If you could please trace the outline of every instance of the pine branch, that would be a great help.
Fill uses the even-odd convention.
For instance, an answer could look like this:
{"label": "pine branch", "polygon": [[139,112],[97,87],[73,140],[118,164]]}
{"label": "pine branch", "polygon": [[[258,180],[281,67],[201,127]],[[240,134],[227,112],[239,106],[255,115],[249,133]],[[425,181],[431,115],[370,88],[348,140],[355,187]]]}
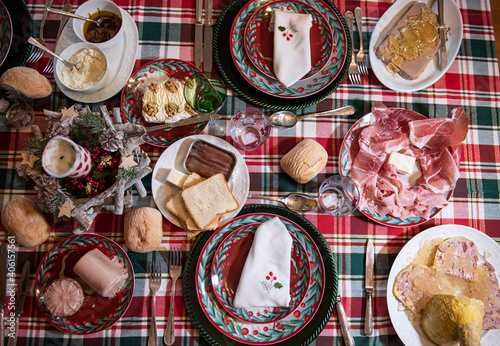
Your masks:
{"label": "pine branch", "polygon": [[52,213],[56,215],[59,213],[60,208],[65,202],[69,197],[64,193],[63,192],[59,192],[53,199],[47,202],[46,203],[47,209]]}
{"label": "pine branch", "polygon": [[26,139],[24,143],[26,150],[33,152],[35,154],[42,154],[46,144],[45,140],[36,138],[34,137],[30,137]]}
{"label": "pine branch", "polygon": [[120,169],[118,170],[117,179],[122,180],[134,180],[137,176],[139,172],[138,167],[139,166],[135,166],[127,169]]}
{"label": "pine branch", "polygon": [[103,117],[98,113],[88,112],[90,113],[85,114],[83,119],[84,121],[84,126],[88,128],[93,132],[95,132],[99,133],[104,131],[107,127],[106,123]]}

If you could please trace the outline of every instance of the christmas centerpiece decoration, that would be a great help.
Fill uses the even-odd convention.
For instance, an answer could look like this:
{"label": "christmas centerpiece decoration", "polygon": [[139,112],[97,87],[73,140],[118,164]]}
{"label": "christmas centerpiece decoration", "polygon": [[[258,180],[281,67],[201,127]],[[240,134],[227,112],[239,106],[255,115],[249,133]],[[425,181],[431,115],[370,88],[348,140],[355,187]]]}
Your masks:
{"label": "christmas centerpiece decoration", "polygon": [[34,181],[38,196],[47,210],[54,214],[56,221],[74,218],[78,223],[73,232],[77,235],[88,230],[97,214],[103,209],[111,211],[117,215],[123,214],[123,210],[132,206],[132,198],[131,187],[135,186],[140,197],[144,198],[148,193],[140,180],[151,172],[149,156],[139,148],[144,142],[140,133],[145,133],[145,128],[140,124],[122,123],[119,108],[113,108],[114,124],[106,107],[101,105],[100,112],[91,112],[89,108],[76,104],[68,108],[64,108],[59,112],[44,110],[44,115],[49,118],[49,123],[44,137],[38,126],[32,125],[34,136],[25,141],[25,150],[22,154],[23,159],[17,171],[20,176]]}

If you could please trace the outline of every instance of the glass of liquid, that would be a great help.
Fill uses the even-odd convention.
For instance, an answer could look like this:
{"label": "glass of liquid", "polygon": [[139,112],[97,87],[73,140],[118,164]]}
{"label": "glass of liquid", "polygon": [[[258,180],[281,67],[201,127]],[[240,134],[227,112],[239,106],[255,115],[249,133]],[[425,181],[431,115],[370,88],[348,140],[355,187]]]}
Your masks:
{"label": "glass of liquid", "polygon": [[0,123],[11,128],[21,129],[29,126],[35,121],[35,114],[32,108],[15,89],[7,85],[0,84]]}
{"label": "glass of liquid", "polygon": [[217,113],[223,105],[226,99],[227,91],[225,84],[218,75],[208,72],[201,72],[193,75],[187,80],[184,86],[184,97],[189,106],[198,113],[204,115],[209,115]]}
{"label": "glass of liquid", "polygon": [[318,192],[318,200],[320,208],[325,212],[336,217],[342,217],[350,215],[356,208],[358,204],[360,195],[357,186],[348,176],[334,175],[322,182]]}
{"label": "glass of liquid", "polygon": [[248,107],[248,108],[237,111],[232,117],[229,124],[229,132],[236,147],[243,150],[252,150],[263,144],[269,136],[271,131],[270,119],[260,109],[253,107]]}

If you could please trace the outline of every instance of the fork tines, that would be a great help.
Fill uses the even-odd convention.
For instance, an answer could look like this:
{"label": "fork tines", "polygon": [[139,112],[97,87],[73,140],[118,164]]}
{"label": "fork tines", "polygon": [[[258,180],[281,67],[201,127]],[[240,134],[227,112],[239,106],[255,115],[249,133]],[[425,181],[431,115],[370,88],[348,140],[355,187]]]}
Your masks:
{"label": "fork tines", "polygon": [[42,57],[44,52],[40,49],[36,47],[33,47],[31,52],[27,60],[27,63],[36,63]]}
{"label": "fork tines", "polygon": [[47,64],[43,70],[44,73],[48,74],[53,73],[53,66],[54,62],[53,61],[53,57],[51,57],[47,63]]}
{"label": "fork tines", "polygon": [[361,80],[361,76],[360,76],[359,72],[357,73],[349,73],[349,79],[352,85],[353,84],[358,85],[362,84]]}

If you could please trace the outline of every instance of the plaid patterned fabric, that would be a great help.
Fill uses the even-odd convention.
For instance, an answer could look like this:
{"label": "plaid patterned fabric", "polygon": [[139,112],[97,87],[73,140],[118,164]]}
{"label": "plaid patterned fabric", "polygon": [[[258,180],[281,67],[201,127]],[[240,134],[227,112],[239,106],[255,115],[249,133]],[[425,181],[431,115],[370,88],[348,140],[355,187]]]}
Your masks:
{"label": "plaid patterned fabric", "polygon": [[[476,228],[500,242],[500,82],[489,1],[457,0],[464,21],[464,38],[456,59],[444,77],[427,89],[411,93],[400,93],[384,88],[371,71],[362,86],[353,86],[346,79],[335,92],[322,102],[296,112],[302,114],[326,110],[350,104],[358,111],[348,118],[314,118],[301,121],[292,129],[274,129],[268,141],[256,150],[243,153],[250,173],[250,192],[277,195],[293,192],[301,192],[316,195],[319,184],[327,177],[338,172],[339,151],[344,135],[357,119],[369,112],[374,100],[392,107],[409,108],[431,117],[444,116],[454,107],[462,106],[471,118],[469,134],[463,146],[459,181],[448,206],[433,219],[417,227],[391,228],[374,223],[360,213],[344,218],[336,218],[320,213],[310,213],[303,215],[320,230],[330,245],[338,265],[340,292],[357,345],[396,345],[400,343],[389,318],[386,300],[387,278],[393,261],[406,242],[421,231],[440,224],[460,224]],[[18,345],[146,345],[150,315],[149,284],[142,263],[152,259],[152,254],[128,253],[133,264],[136,277],[133,301],[123,318],[106,331],[84,337],[62,333],[51,326],[41,313],[34,300],[34,274],[44,254],[60,239],[56,236],[35,249],[20,248],[17,254],[17,281],[24,261],[30,260],[32,266],[25,309],[21,317]],[[147,62],[161,58],[175,58],[193,62],[195,0],[114,0],[117,4],[129,12],[137,23],[139,34],[139,45],[136,58],[135,69]],[[1,205],[15,197],[22,196],[37,200],[32,182],[26,182],[15,172],[22,159],[20,154],[24,140],[32,135],[30,130],[10,131],[2,127],[0,139],[0,180],[4,182],[0,191]],[[314,138],[327,149],[329,159],[325,170],[309,183],[298,185],[280,169],[279,159],[303,138]],[[374,334],[370,338],[363,336],[364,318],[364,255],[366,238],[373,239],[375,246]],[[365,49],[379,17],[392,5],[391,0],[343,1],[334,1],[341,13],[360,5],[366,17],[363,24]],[[175,320],[176,345],[204,345],[187,314],[183,301],[180,279],[177,284]],[[96,219],[90,231],[104,235],[124,246],[123,217],[103,212]],[[162,285],[157,295],[156,312],[159,336],[163,336],[168,312],[171,281],[163,258],[158,255],[163,271]],[[56,110],[74,104],[72,100],[64,96],[55,85],[55,92],[48,98],[31,101],[36,111],[36,123],[44,132],[46,127],[42,109]],[[185,256],[192,242],[187,240],[184,232],[164,219],[164,235],[162,247],[168,250],[172,245],[181,246]],[[314,345],[341,345],[340,326],[335,312]],[[28,0],[28,7],[34,19],[35,37],[37,37],[44,6],[44,0]],[[52,48],[59,21],[59,16],[50,13],[44,37]],[[221,114],[231,114],[247,104],[231,92]],[[134,196],[135,205],[155,206],[151,193],[151,175],[143,179],[149,195],[144,199]],[[142,147],[155,163],[163,149],[146,145]],[[53,225],[55,233],[71,233],[74,222]],[[120,93],[105,102],[109,109],[119,106]],[[39,62],[29,65],[41,72],[49,58],[45,56]],[[208,126],[203,132],[220,136],[231,142],[229,137]],[[215,17],[225,5],[226,0],[214,2]],[[7,240],[7,234],[2,226],[0,236],[2,241]],[[62,8],[62,1],[55,0],[53,7]],[[84,0],[72,0],[73,7]],[[92,104],[92,109],[97,111],[99,104]],[[258,203],[262,201],[250,200],[246,203]],[[54,86],[53,76],[47,76]]]}

